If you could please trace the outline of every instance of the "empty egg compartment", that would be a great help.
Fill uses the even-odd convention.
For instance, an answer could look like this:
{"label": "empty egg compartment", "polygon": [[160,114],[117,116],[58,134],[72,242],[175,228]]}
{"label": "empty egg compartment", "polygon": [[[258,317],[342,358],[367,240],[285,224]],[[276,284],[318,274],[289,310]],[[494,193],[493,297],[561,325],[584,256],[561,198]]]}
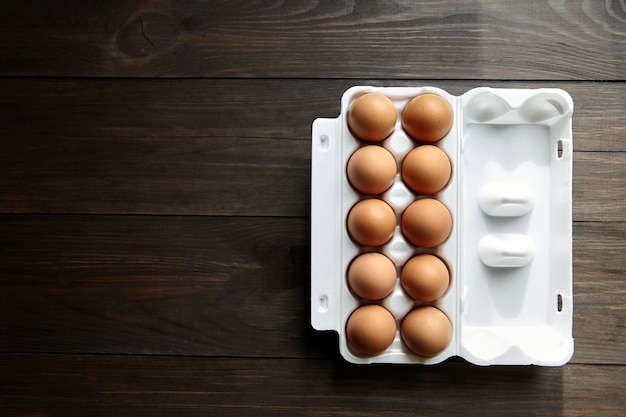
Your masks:
{"label": "empty egg compartment", "polygon": [[461,136],[462,150],[458,163],[462,172],[460,183],[462,207],[458,220],[463,223],[461,245],[464,249],[460,263],[463,274],[460,355],[481,365],[514,363],[519,364],[561,365],[573,355],[572,322],[571,192],[572,182],[572,140],[571,121],[573,104],[569,95],[558,89],[516,90],[478,88],[461,96],[463,119]]}
{"label": "empty egg compartment", "polygon": [[[457,98],[435,87],[400,88],[353,87],[343,94],[340,116],[335,119],[318,119],[313,122],[311,218],[311,324],[315,329],[338,331],[341,355],[352,363],[398,363],[437,364],[452,356],[459,356],[479,365],[520,364],[559,365],[569,360],[573,351],[571,306],[571,116],[573,105],[567,93],[555,89],[523,90],[474,89]],[[426,94],[433,94],[444,99],[453,111],[452,127],[440,140],[416,139],[415,131],[403,126],[403,111],[414,98]],[[402,229],[403,215],[408,207],[427,200],[436,200],[446,207],[452,218],[450,234],[443,242],[416,242]],[[421,254],[433,254],[444,262],[451,276],[444,294],[421,300],[402,285],[402,270],[410,259]],[[412,150],[434,145],[450,159],[450,180],[438,191],[410,183],[402,174],[402,163]],[[395,277],[387,277],[387,287],[375,296],[365,296],[352,288],[348,276],[351,264],[362,254],[377,253],[394,263]],[[396,118],[382,117],[384,127],[377,136],[362,138],[349,126],[348,115],[355,100],[373,92],[383,94],[393,105]],[[349,174],[348,163],[357,150],[373,146],[379,154],[392,155],[395,162],[395,177],[387,161],[387,178],[381,188],[363,189]],[[365,241],[350,232],[350,214],[354,207],[370,200],[392,209],[395,222],[392,229],[387,224],[384,241]],[[403,337],[403,322],[410,322],[414,329],[425,328],[431,323],[417,313],[429,310],[423,306],[434,307],[449,319],[452,334],[447,346],[417,354],[420,334]],[[384,325],[373,333],[386,335],[378,348],[367,352],[349,339],[348,321],[358,311],[361,323],[367,323],[379,314]],[[435,151],[423,159],[420,166],[438,157]],[[378,100],[389,110],[390,102]]]}

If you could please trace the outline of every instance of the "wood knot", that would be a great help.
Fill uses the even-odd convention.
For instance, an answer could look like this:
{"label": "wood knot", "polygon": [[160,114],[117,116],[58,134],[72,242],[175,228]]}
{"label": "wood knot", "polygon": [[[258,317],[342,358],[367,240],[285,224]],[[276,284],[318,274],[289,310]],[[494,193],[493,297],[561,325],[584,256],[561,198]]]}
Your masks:
{"label": "wood knot", "polygon": [[149,10],[151,11],[139,11],[131,16],[121,27],[117,32],[115,36],[115,43],[118,50],[131,57],[146,57],[160,54],[169,49],[174,45],[179,25],[172,16],[167,15],[157,11]]}

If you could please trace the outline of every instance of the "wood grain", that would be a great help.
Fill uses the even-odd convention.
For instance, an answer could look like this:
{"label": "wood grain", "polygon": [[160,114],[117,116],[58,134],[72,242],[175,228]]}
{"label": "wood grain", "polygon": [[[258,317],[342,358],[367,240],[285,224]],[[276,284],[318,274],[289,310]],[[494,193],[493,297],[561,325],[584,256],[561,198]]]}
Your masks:
{"label": "wood grain", "polygon": [[[0,143],[0,211],[30,213],[100,213],[274,216],[307,216],[310,209],[310,142],[297,140],[254,138],[192,138],[108,138],[104,140],[89,138],[62,138],[5,140]],[[626,152],[575,152],[573,211],[575,221],[621,221],[626,207]]]}
{"label": "wood grain", "polygon": [[[77,0],[21,0],[0,3],[0,416],[207,416],[389,416],[394,415],[493,416],[622,416],[626,407],[626,355],[625,264],[626,139],[626,9],[623,1],[396,1],[340,2],[117,0],[105,2]],[[342,92],[354,85],[440,87],[457,96],[475,87],[531,88],[554,87],[566,89],[574,98],[574,357],[565,367],[475,367],[456,357],[439,366],[351,366],[339,357],[336,333],[313,331],[309,324],[310,281],[309,206],[311,122],[318,117],[338,117]]]}
{"label": "wood grain", "polygon": [[620,201],[626,201],[626,152],[581,152],[575,153],[574,160],[573,187],[573,216],[575,221],[626,221],[625,210],[621,206]]}
{"label": "wood grain", "polygon": [[553,79],[622,80],[626,72],[622,62],[626,46],[625,12],[620,2],[529,2],[484,0],[479,2],[452,1],[396,2],[216,2],[163,0],[159,1],[111,1],[106,3],[65,0],[54,4],[41,0],[5,3],[0,25],[0,54],[3,58],[0,74],[5,76],[192,77],[390,78],[503,79]]}
{"label": "wood grain", "polygon": [[591,409],[594,416],[618,416],[625,406],[626,375],[621,367],[572,365],[563,368],[501,367],[481,368],[454,361],[435,367],[356,367],[337,361],[309,360],[173,357],[63,355],[2,355],[0,366],[7,373],[0,387],[6,399],[0,406],[3,416],[44,415],[79,416],[87,409],[92,417],[126,414],[145,416],[172,414],[183,416],[343,416],[348,415],[371,416],[420,415],[508,416],[587,415]]}
{"label": "wood grain", "polygon": [[575,361],[579,358],[584,362],[603,363],[624,363],[621,358],[626,359],[624,347],[618,347],[614,354],[607,351],[604,340],[611,340],[616,337],[621,340],[620,344],[626,342],[622,337],[626,334],[626,308],[623,301],[626,290],[624,283],[626,267],[622,259],[626,249],[626,223],[574,223],[574,252],[573,275],[574,295],[574,323],[573,332],[575,340]]}
{"label": "wood grain", "polygon": [[39,138],[4,141],[0,144],[0,210],[5,212],[170,214],[299,216],[308,215],[310,204],[310,145],[303,141],[279,140],[260,138],[211,138],[183,137],[179,138]]}
{"label": "wood grain", "polygon": [[[309,214],[310,156],[310,128],[316,117],[336,117],[339,112],[339,100],[348,83],[311,80],[234,80],[230,81],[198,80],[135,80],[129,89],[129,80],[15,80],[0,80],[5,93],[0,99],[4,121],[0,128],[0,211],[32,213],[95,213],[305,216]],[[574,182],[574,219],[578,221],[621,221],[625,210],[626,146],[623,136],[626,116],[621,112],[626,86],[590,83],[562,84],[532,83],[522,87],[563,86],[573,94],[576,105],[574,123],[575,157]],[[462,83],[446,83],[442,86],[459,95],[470,88]],[[597,94],[604,94],[606,101],[604,108],[598,105]],[[267,97],[275,97],[269,107]],[[510,82],[498,85],[511,87]]]}
{"label": "wood grain", "polygon": [[93,138],[103,142],[113,138],[184,138],[195,137],[266,138],[310,141],[311,124],[315,118],[334,118],[339,115],[341,97],[345,90],[355,85],[394,86],[437,86],[455,95],[461,95],[473,88],[488,86],[499,88],[561,88],[570,93],[574,101],[573,131],[575,151],[626,151],[626,124],[623,110],[626,91],[625,83],[541,81],[462,81],[429,79],[398,80],[355,79],[333,80],[299,79],[158,79],[94,79],[0,78],[0,121],[0,133],[4,139],[25,139],[44,141],[48,139]]}
{"label": "wood grain", "polygon": [[[339,345],[332,335],[313,332],[309,325],[310,286],[308,220],[304,218],[246,218],[191,216],[95,216],[1,215],[0,223],[0,282],[3,288],[0,298],[0,352],[115,353],[169,354],[182,355],[312,358],[333,356]],[[617,295],[626,292],[626,267],[617,261],[625,250],[626,223],[585,223],[574,224],[574,309],[575,363],[625,364],[623,346],[626,341],[626,326],[623,320],[623,299]]]}
{"label": "wood grain", "polygon": [[307,238],[309,225],[305,219],[257,219],[220,217],[72,216],[3,216],[0,276],[5,289],[2,293],[2,351],[23,351],[131,353],[276,355],[288,346],[289,356],[301,350],[307,318],[305,304],[309,279]]}

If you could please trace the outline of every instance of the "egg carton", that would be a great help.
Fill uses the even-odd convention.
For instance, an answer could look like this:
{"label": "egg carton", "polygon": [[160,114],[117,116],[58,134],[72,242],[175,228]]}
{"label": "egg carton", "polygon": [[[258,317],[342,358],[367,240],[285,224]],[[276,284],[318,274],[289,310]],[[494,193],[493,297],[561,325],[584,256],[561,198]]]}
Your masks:
{"label": "egg carton", "polygon": [[[480,87],[457,97],[437,87],[383,87],[357,86],[347,90],[342,97],[340,117],[315,119],[312,126],[311,241],[311,323],[314,329],[338,331],[340,352],[347,361],[360,364],[375,363],[436,364],[456,355],[476,365],[527,365],[558,366],[567,362],[573,354],[572,321],[572,169],[573,151],[572,124],[573,102],[568,93],[559,89],[500,89]],[[347,113],[354,100],[369,92],[382,93],[393,101],[398,117],[393,133],[379,144],[394,154],[399,167],[404,156],[419,144],[402,129],[401,111],[410,99],[424,93],[434,93],[449,102],[454,114],[451,130],[437,144],[451,159],[452,173],[449,183],[436,196],[452,213],[453,225],[448,239],[433,251],[445,260],[451,273],[450,285],[442,297],[431,303],[417,302],[407,295],[400,282],[400,269],[410,257],[425,250],[413,245],[403,236],[399,220],[404,209],[419,196],[404,185],[399,169],[393,185],[379,197],[390,204],[399,218],[391,241],[377,249],[393,261],[398,271],[395,288],[389,296],[377,302],[392,313],[396,321],[396,337],[388,349],[376,356],[363,356],[352,351],[347,341],[345,327],[349,316],[360,305],[369,303],[351,293],[346,277],[350,262],[365,249],[351,240],[346,227],[347,212],[364,196],[353,189],[347,179],[346,164],[353,152],[363,144],[347,127]],[[445,312],[452,325],[452,340],[444,351],[432,357],[421,357],[407,348],[400,334],[400,323],[408,312],[422,304],[430,304]]]}

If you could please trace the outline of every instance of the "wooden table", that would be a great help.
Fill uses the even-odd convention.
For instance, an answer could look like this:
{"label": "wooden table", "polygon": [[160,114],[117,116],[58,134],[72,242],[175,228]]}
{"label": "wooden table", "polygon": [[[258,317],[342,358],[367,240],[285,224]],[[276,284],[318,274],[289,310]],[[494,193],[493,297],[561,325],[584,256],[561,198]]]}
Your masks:
{"label": "wooden table", "polygon": [[[559,415],[618,416],[626,410],[626,182],[626,9],[620,0],[596,1],[264,2],[32,0],[0,3],[0,414],[4,416],[210,416]],[[503,366],[481,368],[456,358],[437,366],[352,366],[338,356],[336,334],[314,332],[309,325],[310,130],[314,118],[338,116],[342,91],[353,85],[400,86],[438,86],[456,95],[478,86],[518,88],[553,87],[566,89],[574,99],[574,357],[565,367]]]}

